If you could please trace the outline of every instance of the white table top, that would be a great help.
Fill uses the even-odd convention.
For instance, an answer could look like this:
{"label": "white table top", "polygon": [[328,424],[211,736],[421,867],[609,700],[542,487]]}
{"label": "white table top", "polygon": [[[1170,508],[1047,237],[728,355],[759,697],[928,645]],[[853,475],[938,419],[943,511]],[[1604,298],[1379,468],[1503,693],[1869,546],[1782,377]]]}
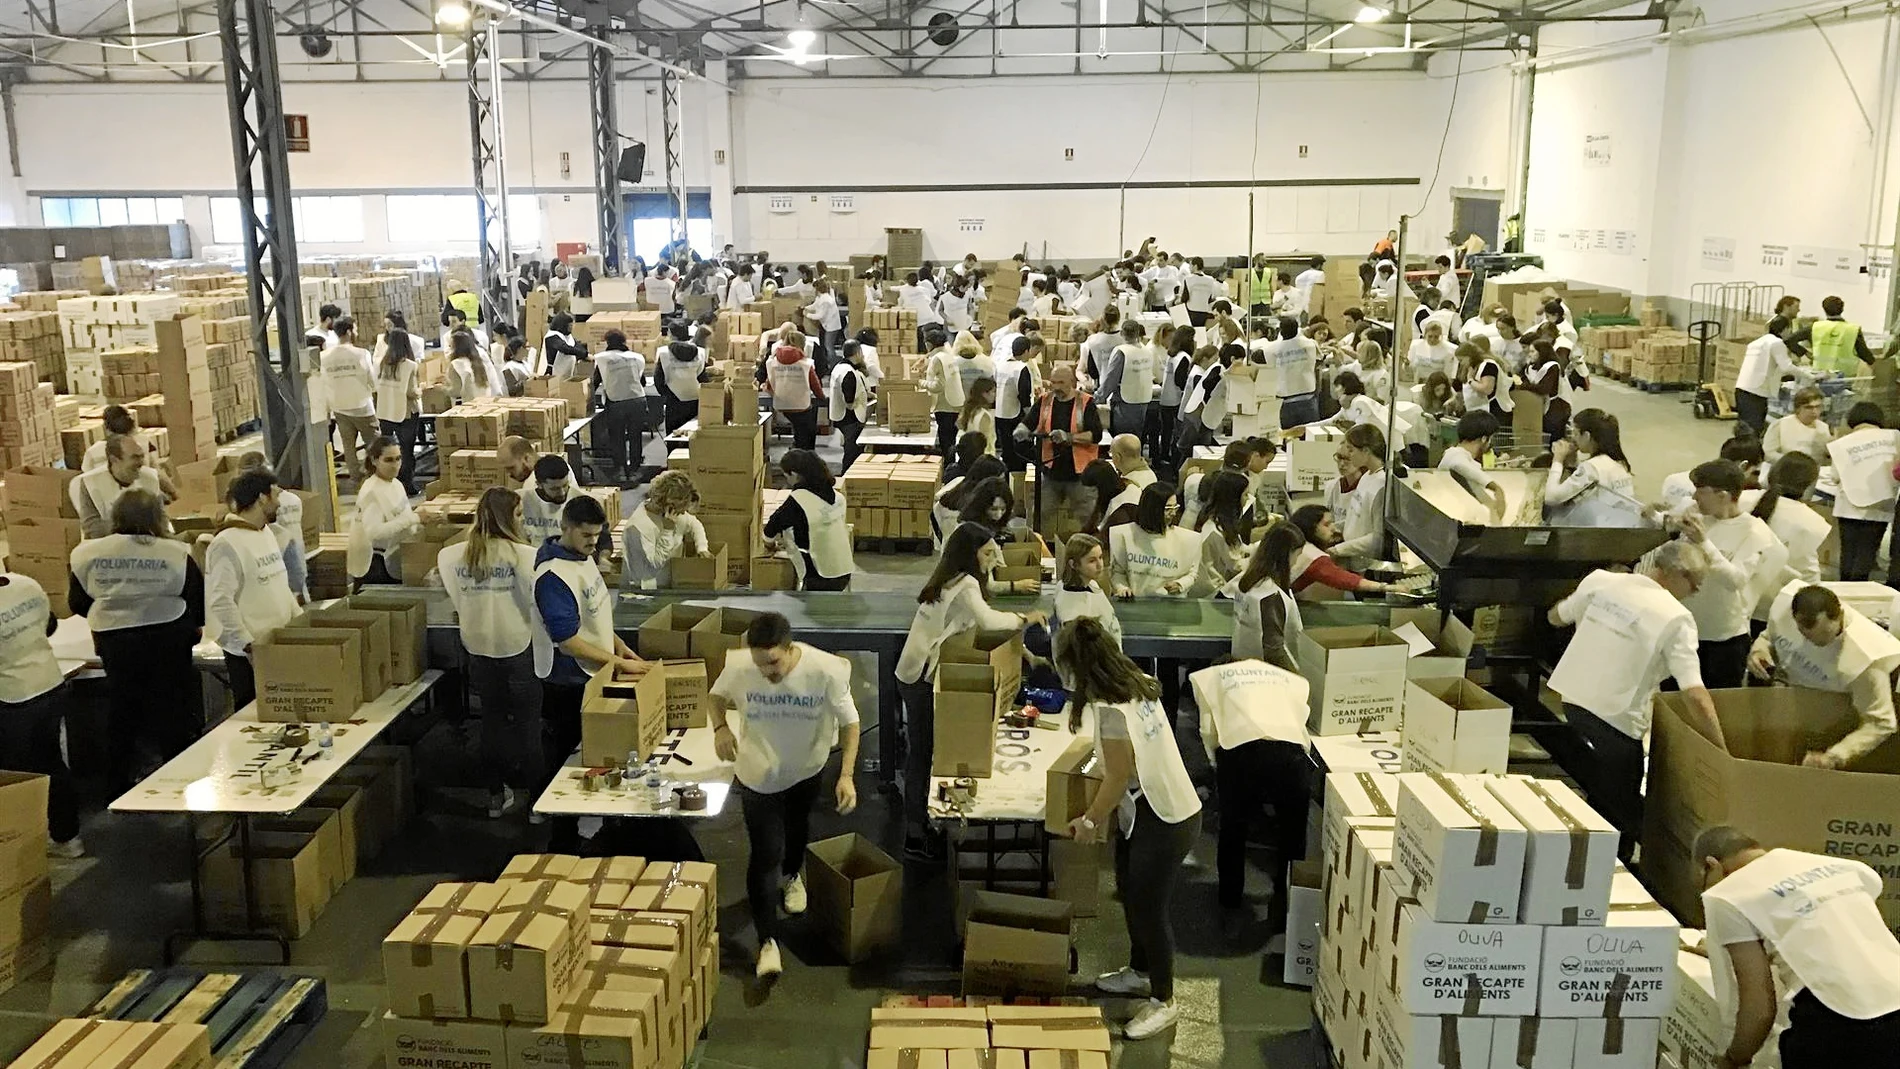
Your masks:
{"label": "white table top", "polygon": [[563,441],[573,440],[584,429],[594,421],[595,414],[588,414],[569,421],[563,432]]}
{"label": "white table top", "polygon": [[897,451],[901,450],[934,453],[936,449],[936,438],[933,434],[923,433],[901,434],[885,432],[868,432],[860,435],[858,442],[860,447],[869,450]]}
{"label": "white table top", "polygon": [[626,785],[589,792],[582,791],[580,777],[585,768],[576,752],[533,806],[536,813],[561,816],[708,819],[720,815],[729,799],[734,772],[732,764],[719,759],[715,753],[712,730],[708,727],[670,730],[660,746],[660,766],[669,798],[672,787],[691,783],[700,787],[707,793],[707,807],[704,811],[682,812],[674,803],[655,808],[647,802],[644,785]]}
{"label": "white table top", "polygon": [[[102,670],[102,663],[96,651],[91,629],[85,617],[70,616],[60,621],[50,641],[64,676],[69,679],[86,672]],[[222,667],[223,652],[216,642],[207,639],[198,643],[193,650],[194,663],[201,669]]]}
{"label": "white table top", "polygon": [[1312,737],[1312,747],[1322,771],[1329,773],[1352,773],[1367,772],[1395,774],[1401,772],[1402,746],[1398,732],[1376,731],[1362,734]]}
{"label": "white table top", "polygon": [[1046,812],[1047,771],[1077,738],[1090,738],[1092,727],[1086,719],[1079,735],[1067,731],[1067,715],[1043,718],[1044,722],[1059,725],[1053,730],[1039,727],[1028,729],[1011,728],[999,720],[997,725],[994,768],[1000,770],[985,778],[977,778],[975,802],[967,811],[957,812],[937,800],[939,785],[950,782],[950,777],[933,777],[929,810],[932,819],[947,820],[962,818],[972,821],[1044,821]]}
{"label": "white table top", "polygon": [[[255,702],[210,729],[201,739],[108,806],[111,812],[263,814],[284,814],[303,807],[315,793],[374,741],[404,710],[427,693],[444,673],[429,669],[416,681],[392,689],[360,708],[354,722],[333,725],[333,756],[303,764],[302,774],[283,787],[263,788],[258,770],[287,753],[271,740],[284,725],[258,722]],[[300,751],[305,758],[317,752],[314,741]]]}

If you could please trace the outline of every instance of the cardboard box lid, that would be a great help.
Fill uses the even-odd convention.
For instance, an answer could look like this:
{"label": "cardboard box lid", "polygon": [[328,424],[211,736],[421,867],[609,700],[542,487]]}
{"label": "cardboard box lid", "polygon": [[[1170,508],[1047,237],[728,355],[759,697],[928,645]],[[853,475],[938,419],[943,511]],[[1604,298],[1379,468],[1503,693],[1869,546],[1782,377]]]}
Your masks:
{"label": "cardboard box lid", "polygon": [[964,923],[986,925],[1064,935],[1071,934],[1073,926],[1073,905],[1065,900],[1048,899],[977,889],[969,892],[960,899],[964,906]]}
{"label": "cardboard box lid", "polygon": [[554,854],[521,854],[512,858],[504,868],[497,880],[566,880],[582,859],[574,855]]}
{"label": "cardboard box lid", "polygon": [[990,1046],[989,1018],[983,1008],[894,1008],[874,1007],[872,1012],[868,1045],[870,1049],[893,1048],[942,1049],[982,1049]]}
{"label": "cardboard box lid", "polygon": [[585,890],[576,885],[551,881],[512,882],[507,885],[503,897],[470,942],[470,947],[497,947],[500,968],[512,968],[512,953],[515,949],[550,950],[561,945],[571,932],[574,913],[588,910]]}
{"label": "cardboard box lid", "polygon": [[471,942],[492,911],[502,900],[503,888],[496,884],[476,883],[443,883],[435,886],[408,915],[403,918],[384,940],[385,952],[407,943],[410,967],[421,969],[433,967],[437,947],[459,949]]}
{"label": "cardboard box lid", "polygon": [[594,975],[583,982],[590,987],[612,987],[615,978],[641,978],[661,983],[668,1004],[683,997],[685,982],[690,963],[683,949],[613,946],[596,946],[591,948],[586,969]]}
{"label": "cardboard box lid", "polygon": [[1538,833],[1559,833],[1586,839],[1591,834],[1618,834],[1617,829],[1569,786],[1560,780],[1510,776],[1485,782],[1486,788],[1505,805],[1527,830]]}
{"label": "cardboard box lid", "polygon": [[533,1029],[536,1034],[576,1037],[608,1037],[625,1038],[644,1048],[656,1046],[664,1009],[654,991],[628,988],[590,988],[582,988],[557,1009],[550,1012],[548,1022]]}
{"label": "cardboard box lid", "polygon": [[1438,826],[1448,829],[1493,832],[1526,830],[1509,809],[1484,787],[1483,777],[1433,772],[1402,773],[1399,777],[1402,795],[1410,795]]}
{"label": "cardboard box lid", "polygon": [[604,911],[596,909],[591,916],[589,928],[589,942],[597,946],[625,946],[658,949],[674,949],[683,947],[688,939],[687,922],[676,914],[656,914],[643,911],[618,910]]}
{"label": "cardboard box lid", "polygon": [[987,1009],[994,1043],[1000,1047],[1038,1049],[1100,1051],[1106,1053],[1110,1048],[1110,1037],[1099,1006],[1061,1007],[1039,1006],[992,1006]]}

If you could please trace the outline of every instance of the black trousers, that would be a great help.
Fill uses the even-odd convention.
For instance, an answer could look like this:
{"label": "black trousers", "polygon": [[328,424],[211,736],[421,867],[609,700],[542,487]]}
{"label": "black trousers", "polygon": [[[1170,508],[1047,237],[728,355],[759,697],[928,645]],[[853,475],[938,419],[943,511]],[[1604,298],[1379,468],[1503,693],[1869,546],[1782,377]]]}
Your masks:
{"label": "black trousers", "polygon": [[482,783],[493,793],[505,786],[529,791],[537,785],[544,770],[542,714],[545,687],[535,675],[532,648],[508,658],[491,658],[473,654],[468,655],[470,686],[480,706]]}
{"label": "black trousers", "polygon": [[1024,446],[1015,439],[1015,430],[1023,423],[1023,416],[1013,417],[996,417],[996,426],[998,455],[1010,473],[1026,471],[1030,459]]}
{"label": "black trousers", "polygon": [[1867,581],[1876,565],[1878,550],[1890,524],[1884,521],[1837,518],[1840,532],[1841,550],[1839,570],[1841,581]]}
{"label": "black trousers", "polygon": [[863,450],[857,443],[863,432],[865,424],[854,415],[848,413],[834,424],[840,434],[843,446],[843,456],[841,472],[848,470]]}
{"label": "black trousers", "polygon": [[1273,876],[1274,897],[1270,915],[1284,919],[1286,908],[1286,866],[1305,857],[1306,813],[1312,794],[1311,779],[1314,767],[1304,748],[1292,742],[1255,740],[1231,749],[1219,750],[1215,760],[1220,813],[1217,864],[1220,905],[1235,908],[1243,904],[1246,849],[1252,825],[1267,804],[1273,807],[1271,839],[1276,848]]}
{"label": "black trousers", "polygon": [[415,456],[420,429],[420,417],[412,417],[402,421],[380,420],[381,433],[396,438],[400,446],[402,458],[398,476],[398,480],[407,495],[414,496],[417,492],[414,484]]}
{"label": "black trousers", "polygon": [[1195,447],[1205,444],[1214,444],[1214,434],[1205,426],[1198,411],[1181,415],[1168,470],[1175,471],[1192,458]]}
{"label": "black trousers", "polygon": [[1779,1036],[1779,1051],[1783,1069],[1872,1069],[1893,1065],[1896,1050],[1900,1050],[1900,1011],[1867,1020],[1849,1018],[1826,1007],[1810,990],[1804,989],[1793,998],[1789,1014],[1789,1027]]}
{"label": "black trousers", "polygon": [[1200,327],[1205,326],[1211,316],[1211,311],[1196,311],[1189,309],[1187,313],[1190,325],[1196,327]]}
{"label": "black trousers", "polygon": [[1577,779],[1591,805],[1621,832],[1619,855],[1626,863],[1631,859],[1642,830],[1644,803],[1641,786],[1645,768],[1645,756],[1641,740],[1632,738],[1583,708],[1565,702],[1564,709],[1570,725],[1591,755],[1577,770]]}
{"label": "black trousers", "polygon": [[1166,469],[1171,462],[1177,423],[1177,406],[1159,401],[1151,408],[1149,444],[1152,464],[1159,469]]}
{"label": "black trousers", "polygon": [[233,712],[239,711],[256,700],[255,677],[252,662],[248,656],[235,655],[226,651],[223,655],[232,702]]}
{"label": "black trousers", "polygon": [[647,406],[645,397],[611,400],[605,403],[603,414],[607,423],[608,454],[613,463],[624,470],[633,471],[639,467],[642,459],[642,442]]}
{"label": "black trousers", "polygon": [[201,678],[192,658],[198,630],[182,619],[168,623],[94,633],[94,642],[105,671],[109,702],[108,719],[111,734],[110,773],[116,791],[130,790],[145,771],[176,756],[200,735],[205,720]]}
{"label": "black trousers", "polygon": [[541,704],[542,775],[537,782],[542,789],[551,782],[567,759],[579,745],[581,736],[580,710],[585,689],[583,684],[563,684],[543,681]]}
{"label": "black trousers", "polygon": [[760,943],[778,937],[780,901],[779,882],[799,874],[809,838],[810,817],[823,783],[823,771],[778,793],[757,793],[736,780],[732,786],[739,798],[749,844],[746,882],[748,901]]}
{"label": "black trousers", "polygon": [[668,396],[664,401],[663,419],[666,432],[670,434],[688,422],[696,418],[698,413],[697,398],[687,399],[679,399]]}
{"label": "black trousers", "polygon": [[363,587],[378,585],[401,585],[401,580],[394,576],[389,569],[386,555],[379,553],[374,553],[365,575],[355,578],[352,585],[353,592],[360,592]]}
{"label": "black trousers", "polygon": [[1734,402],[1738,423],[1751,428],[1758,440],[1764,436],[1767,424],[1767,398],[1750,392],[1737,389],[1734,395]]}
{"label": "black trousers", "polygon": [[1182,864],[1200,833],[1202,818],[1199,812],[1175,825],[1162,822],[1145,798],[1138,801],[1132,832],[1126,836],[1115,834],[1115,866],[1117,890],[1122,900],[1130,943],[1130,968],[1150,978],[1152,997],[1165,1002],[1173,998],[1175,947],[1171,911],[1172,898],[1180,879]]}
{"label": "black trousers", "polygon": [[1698,644],[1698,657],[1705,687],[1712,689],[1730,689],[1744,686],[1747,675],[1746,667],[1753,636],[1745,632],[1728,639],[1703,641]]}
{"label": "black trousers", "polygon": [[905,757],[902,768],[902,810],[907,835],[922,835],[928,826],[928,800],[933,781],[930,770],[934,754],[934,697],[932,681],[927,675],[917,683],[895,683],[903,705],[903,731],[905,746]]}
{"label": "black trousers", "polygon": [[938,411],[934,413],[934,418],[939,455],[947,464],[954,456],[955,445],[958,437],[957,421],[959,413]]}
{"label": "black trousers", "polygon": [[819,575],[810,555],[801,551],[804,558],[805,572],[802,590],[808,591],[832,592],[849,590],[851,573],[829,578]]}
{"label": "black trousers", "polygon": [[0,768],[46,775],[49,779],[48,832],[51,839],[62,843],[74,838],[79,832],[78,802],[74,784],[61,750],[60,734],[66,711],[67,688],[63,683],[46,693],[20,704],[0,702]]}
{"label": "black trousers", "polygon": [[810,450],[816,449],[818,418],[816,407],[809,407],[801,411],[787,411],[782,413],[791,425],[795,448]]}

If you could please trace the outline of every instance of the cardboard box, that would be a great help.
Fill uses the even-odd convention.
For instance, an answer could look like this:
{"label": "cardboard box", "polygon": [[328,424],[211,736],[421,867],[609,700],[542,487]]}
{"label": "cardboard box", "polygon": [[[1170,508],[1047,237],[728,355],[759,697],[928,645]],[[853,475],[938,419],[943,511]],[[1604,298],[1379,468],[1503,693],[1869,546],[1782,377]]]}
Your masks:
{"label": "cardboard box", "polygon": [[1312,987],[1316,973],[1320,949],[1320,923],[1325,909],[1320,861],[1308,860],[1290,863],[1287,883],[1288,893],[1285,946],[1282,974],[1283,982],[1294,986]]}
{"label": "cardboard box", "polygon": [[588,988],[557,1009],[543,1025],[512,1025],[507,1031],[510,1069],[543,1069],[552,1065],[575,1069],[644,1069],[659,1065],[661,1010],[651,992]]}
{"label": "cardboard box", "polygon": [[1438,921],[1509,924],[1517,921],[1528,834],[1503,804],[1486,790],[1481,778],[1433,773],[1401,773],[1395,844],[1395,864],[1413,884],[1414,893],[1428,916]]}
{"label": "cardboard box", "polygon": [[1491,1057],[1494,1023],[1489,1018],[1432,1016],[1408,1013],[1389,996],[1376,999],[1375,1030],[1378,1069],[1439,1069],[1444,1066],[1487,1065]]}
{"label": "cardboard box", "polygon": [[[588,1017],[631,1016],[638,1020],[646,1047],[643,1061],[635,1064],[680,1069],[688,1043],[684,980],[670,997],[666,971],[656,966],[625,963],[610,966],[598,956],[603,953],[615,956],[624,952],[595,949],[595,958],[583,972],[581,992],[563,1010],[571,1013],[586,1000]],[[559,1022],[552,1022],[539,1031],[552,1032],[559,1026]],[[625,954],[649,954],[653,952],[626,951]],[[588,1057],[589,1064],[598,1063],[598,1057]]]}
{"label": "cardboard box", "polygon": [[[1707,957],[1679,948],[1676,958],[1677,988],[1673,1006],[1662,1024],[1660,1046],[1684,1069],[1714,1069],[1716,1057],[1726,1050],[1733,1031],[1732,1010],[1725,1012],[1714,985],[1711,962]],[[1766,1041],[1751,1065],[1756,1069],[1779,1069],[1778,1036],[1787,1027],[1790,1001],[1782,998],[1778,1004],[1776,1021]]]}
{"label": "cardboard box", "polygon": [[873,1007],[867,1044],[870,1050],[935,1049],[987,1049],[990,1045],[989,1012],[983,1008],[917,1007]]}
{"label": "cardboard box", "polygon": [[646,868],[646,860],[638,857],[616,856],[578,859],[565,881],[583,886],[588,890],[591,909],[608,909],[617,910],[631,891]]}
{"label": "cardboard box", "polygon": [[1305,629],[1299,636],[1294,653],[1302,674],[1309,680],[1313,732],[1324,736],[1400,727],[1409,650],[1403,640],[1384,627],[1362,626]]}
{"label": "cardboard box", "polygon": [[259,817],[253,820],[253,830],[310,836],[316,841],[324,878],[328,885],[327,897],[333,896],[354,874],[354,858],[345,854],[340,831],[340,822],[335,811],[319,808],[305,808],[287,815]]}
{"label": "cardboard box", "polygon": [[998,697],[998,685],[992,668],[980,665],[940,663],[933,686],[933,751],[930,771],[933,777],[971,776],[988,778],[993,768]]}
{"label": "cardboard box", "polygon": [[[1788,848],[1873,862],[1900,857],[1900,824],[1890,818],[1900,807],[1900,739],[1890,739],[1847,771],[1800,767],[1804,753],[1833,744],[1859,723],[1846,695],[1808,689],[1776,687],[1712,692],[1727,747],[1705,738],[1680,694],[1658,695],[1652,730],[1643,849],[1645,875],[1663,903],[1688,924],[1701,924],[1700,865],[1691,855],[1695,835],[1718,822],[1745,828],[1767,848]],[[1890,928],[1900,928],[1900,868],[1884,864],[1880,910]]]}
{"label": "cardboard box", "polygon": [[705,661],[709,685],[715,685],[724,668],[727,656],[734,651],[742,649],[744,642],[743,637],[750,624],[760,615],[758,611],[725,607],[716,610],[691,627],[689,656]]}
{"label": "cardboard box", "polygon": [[472,1020],[419,1020],[403,1018],[387,1012],[383,1019],[385,1065],[391,1069],[507,1069],[506,1026],[496,1022]]}
{"label": "cardboard box", "polygon": [[973,889],[966,897],[962,994],[1012,998],[1023,995],[1060,995],[1067,991],[1073,917],[1067,902]]}
{"label": "cardboard box", "polygon": [[662,949],[654,948],[591,946],[582,986],[612,987],[617,979],[637,978],[655,981],[666,1005],[677,1005],[684,1000],[693,963],[685,948]]}
{"label": "cardboard box", "polygon": [[632,752],[642,761],[654,754],[666,731],[666,678],[658,663],[649,661],[640,672],[630,672],[614,664],[605,665],[592,676],[584,691],[581,714],[581,756],[584,764],[593,767],[621,765]]}
{"label": "cardboard box", "polygon": [[390,1009],[403,1016],[417,1018],[461,1018],[470,1014],[466,965],[467,948],[487,919],[491,910],[501,902],[503,888],[495,884],[467,883],[441,883],[427,893],[418,905],[395,927],[382,943],[383,968]]}
{"label": "cardboard box", "polygon": [[1495,1018],[1489,1069],[1571,1069],[1576,1042],[1576,1023],[1571,1020],[1528,1018]]}
{"label": "cardboard box", "polygon": [[1660,1021],[1655,1019],[1583,1019],[1576,1020],[1577,1037],[1572,1069],[1650,1069],[1657,1064],[1660,1038]]}
{"label": "cardboard box", "polygon": [[1103,777],[1102,766],[1091,738],[1081,737],[1075,739],[1050,767],[1046,776],[1046,805],[1045,828],[1051,835],[1068,837],[1071,823],[1086,812],[1089,802],[1100,787]]}
{"label": "cardboard box", "polygon": [[1405,742],[1403,762],[1406,771],[1503,774],[1508,766],[1513,707],[1464,678],[1461,674],[1439,677],[1411,677],[1406,686],[1403,735]]}
{"label": "cardboard box", "polygon": [[[330,897],[330,883],[323,864],[322,847],[317,837],[309,834],[255,832],[251,837],[251,853],[248,863],[252,873],[253,902],[260,918],[282,930],[289,939],[300,939],[311,929]],[[246,925],[243,876],[235,844],[229,844],[204,858],[201,881],[207,920],[214,924]]]}
{"label": "cardboard box", "polygon": [[792,591],[797,589],[797,579],[792,561],[788,558],[773,556],[767,557],[755,556],[751,562],[752,574],[751,588],[756,591],[766,591],[775,590]]}
{"label": "cardboard box", "polygon": [[654,863],[646,868],[623,904],[621,909],[677,915],[686,920],[688,943],[696,947],[711,941],[716,919],[714,913],[717,903],[716,866],[701,862]]}
{"label": "cardboard box", "polygon": [[520,854],[511,858],[497,878],[497,882],[520,881],[556,880],[567,882],[575,867],[582,859],[574,855],[558,854]]}
{"label": "cardboard box", "polygon": [[1484,784],[1526,829],[1528,836],[1523,891],[1519,908],[1519,921],[1531,924],[1596,926],[1604,924],[1609,911],[1611,884],[1620,837],[1616,829],[1562,781],[1502,778]]}
{"label": "cardboard box", "polygon": [[823,929],[829,943],[847,961],[856,964],[896,944],[901,936],[903,875],[902,866],[868,839],[853,832],[807,845],[805,869],[810,914]]}
{"label": "cardboard box", "polygon": [[363,702],[373,701],[388,689],[391,669],[391,640],[389,618],[382,613],[330,608],[314,608],[305,611],[291,621],[290,627],[354,629],[360,633],[362,639],[360,660]]}
{"label": "cardboard box", "polygon": [[1330,773],[1325,780],[1320,855],[1327,875],[1337,875],[1343,866],[1351,833],[1356,827],[1392,832],[1396,824],[1399,784],[1397,776],[1377,773]]}
{"label": "cardboard box", "polygon": [[1080,844],[1071,839],[1053,839],[1048,842],[1050,877],[1049,897],[1068,903],[1074,916],[1080,918],[1097,916],[1100,912],[1101,890],[1101,874],[1106,844]]}
{"label": "cardboard box", "polygon": [[138,1026],[133,1022],[68,1018],[57,1021],[44,1035],[11,1064],[22,1069],[87,1069],[95,1064],[107,1049]]}
{"label": "cardboard box", "polygon": [[50,877],[42,876],[21,883],[12,890],[0,894],[0,993],[8,990],[21,980],[47,967],[52,959],[53,893]]}
{"label": "cardboard box", "polygon": [[1407,1013],[1470,1016],[1532,1016],[1537,1014],[1542,943],[1546,929],[1533,925],[1448,923],[1434,920],[1419,904],[1404,904],[1399,907],[1396,944],[1389,973],[1381,986]]}
{"label": "cardboard box", "polygon": [[374,856],[366,851],[366,829],[368,822],[366,811],[367,796],[361,788],[347,784],[330,783],[319,789],[313,796],[307,806],[297,813],[325,812],[335,816],[338,836],[344,861],[345,880],[353,879],[362,861]]}
{"label": "cardboard box", "polygon": [[1044,1006],[992,1005],[987,1010],[993,1043],[1000,1048],[1019,1048],[1031,1051],[1033,1065],[1035,1053],[1065,1051],[1093,1052],[1106,1056],[1110,1048],[1110,1037],[1099,1006]]}
{"label": "cardboard box", "polygon": [[595,947],[626,947],[661,950],[689,950],[689,926],[683,918],[669,914],[642,913],[626,910],[601,911],[597,909],[589,921],[589,941]]}
{"label": "cardboard box", "polygon": [[679,604],[670,604],[662,607],[640,625],[637,634],[637,647],[641,656],[649,660],[670,659],[684,659],[694,656],[690,640],[695,626],[720,612],[717,608]]}
{"label": "cardboard box", "polygon": [[727,589],[729,549],[726,544],[717,544],[710,547],[710,556],[681,556],[672,560],[670,570],[672,588],[715,591]]}
{"label": "cardboard box", "polygon": [[669,731],[708,726],[709,721],[706,705],[709,684],[705,662],[696,660],[662,661],[662,670],[666,685],[666,726]]}
{"label": "cardboard box", "polygon": [[544,1023],[577,986],[586,955],[587,894],[580,886],[554,881],[527,881],[508,884],[501,899],[469,943],[466,953],[471,1015],[490,1021]]}
{"label": "cardboard box", "polygon": [[1446,617],[1436,606],[1391,609],[1390,626],[1394,631],[1409,623],[1416,626],[1422,634],[1433,642],[1433,650],[1408,657],[1407,674],[1410,679],[1439,679],[1465,676],[1475,643],[1472,630],[1455,616]]}
{"label": "cardboard box", "polygon": [[48,777],[31,773],[0,771],[0,896],[47,878],[50,871],[46,850],[48,835],[47,807],[50,781]]}
{"label": "cardboard box", "polygon": [[69,484],[80,472],[39,465],[26,465],[5,471],[6,508],[9,519],[25,516],[53,517],[77,519],[78,515],[69,492]]}
{"label": "cardboard box", "polygon": [[1675,1001],[1679,980],[1675,959],[1681,930],[1674,916],[1654,901],[1632,874],[1619,872],[1611,899],[1607,924],[1600,927],[1551,927],[1547,929],[1539,1014],[1546,1017],[1595,1017],[1658,1018],[1667,1016]]}
{"label": "cardboard box", "polygon": [[285,627],[255,640],[251,656],[257,681],[257,717],[264,722],[340,723],[353,717],[363,703],[364,666],[361,634],[355,629]]}
{"label": "cardboard box", "polygon": [[[350,609],[383,613],[389,617],[390,641],[390,686],[401,686],[419,679],[428,666],[427,637],[427,594],[391,588],[368,587],[347,599],[344,604]],[[412,582],[420,585],[423,576],[418,575]]]}

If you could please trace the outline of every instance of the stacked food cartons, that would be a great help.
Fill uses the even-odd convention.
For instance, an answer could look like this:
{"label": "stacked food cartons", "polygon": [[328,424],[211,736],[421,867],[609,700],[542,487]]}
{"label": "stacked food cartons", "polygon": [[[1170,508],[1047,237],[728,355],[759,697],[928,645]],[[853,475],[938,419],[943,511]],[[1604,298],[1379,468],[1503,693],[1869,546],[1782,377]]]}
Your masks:
{"label": "stacked food cartons", "polygon": [[63,455],[55,408],[55,393],[52,383],[41,383],[36,365],[30,362],[0,362],[0,468],[10,469],[28,466],[50,466]]}
{"label": "stacked food cartons", "polygon": [[0,361],[34,363],[40,380],[53,382],[57,389],[65,390],[66,385],[65,350],[57,315],[53,312],[20,310],[0,313]]}
{"label": "stacked food cartons", "polygon": [[[71,392],[82,394],[104,394],[106,369],[101,354],[115,350],[151,350],[156,344],[155,323],[178,316],[182,305],[177,294],[138,294],[101,297],[73,297],[60,300],[57,306],[61,334],[66,353],[67,377]],[[128,393],[129,385],[123,382],[112,400],[134,398],[155,391],[157,386]],[[117,374],[136,373],[140,368],[120,366]]]}

